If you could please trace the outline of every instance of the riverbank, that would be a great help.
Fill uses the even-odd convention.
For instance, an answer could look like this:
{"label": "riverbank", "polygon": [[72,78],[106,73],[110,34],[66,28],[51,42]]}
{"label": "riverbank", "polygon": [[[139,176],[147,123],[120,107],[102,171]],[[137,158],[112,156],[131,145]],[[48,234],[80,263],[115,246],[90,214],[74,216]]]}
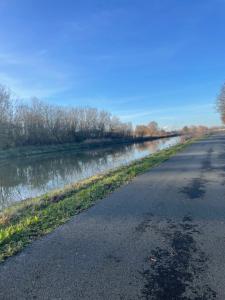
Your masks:
{"label": "riverbank", "polygon": [[0,261],[4,261],[7,257],[12,256],[34,240],[44,235],[49,233],[62,224],[66,222],[73,216],[90,207],[98,200],[102,199],[122,185],[132,180],[133,178],[166,160],[193,142],[193,140],[189,140],[182,144],[176,145],[168,149],[160,151],[152,155],[134,162],[127,166],[122,167],[104,174],[97,175],[73,185],[68,186],[63,189],[43,195],[43,196],[23,201],[10,207],[0,214]]}
{"label": "riverbank", "polygon": [[114,145],[138,143],[160,139],[163,139],[178,136],[176,135],[170,135],[166,136],[146,137],[141,137],[118,139],[120,138],[114,139],[109,139],[87,140],[83,142],[75,143],[70,143],[53,145],[35,146],[27,146],[2,150],[0,150],[0,160],[12,158],[27,157],[31,156],[47,154],[60,152],[67,151],[79,152],[85,150],[101,148]]}

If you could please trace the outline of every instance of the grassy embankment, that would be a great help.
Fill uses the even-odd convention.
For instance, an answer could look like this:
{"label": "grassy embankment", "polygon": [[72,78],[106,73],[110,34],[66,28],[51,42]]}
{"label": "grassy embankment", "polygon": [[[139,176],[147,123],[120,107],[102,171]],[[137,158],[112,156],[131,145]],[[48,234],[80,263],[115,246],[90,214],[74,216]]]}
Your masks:
{"label": "grassy embankment", "polygon": [[8,257],[18,252],[31,242],[39,237],[51,232],[57,227],[67,221],[73,216],[93,205],[98,200],[103,198],[122,185],[128,182],[138,175],[157,165],[166,160],[179,151],[183,150],[186,146],[193,142],[193,139],[186,142],[156,153],[143,159],[134,162],[127,166],[121,167],[104,174],[100,174],[78,183],[64,188],[64,189],[49,193],[40,197],[23,201],[9,208],[0,214],[0,261],[4,261]]}

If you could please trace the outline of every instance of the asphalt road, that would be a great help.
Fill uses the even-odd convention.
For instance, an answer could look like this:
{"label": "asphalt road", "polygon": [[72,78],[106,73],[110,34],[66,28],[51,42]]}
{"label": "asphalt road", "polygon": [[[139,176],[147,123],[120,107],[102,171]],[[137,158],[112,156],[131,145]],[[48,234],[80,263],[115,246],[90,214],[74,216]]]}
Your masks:
{"label": "asphalt road", "polygon": [[224,196],[225,188],[225,135],[218,134],[194,144],[161,165],[138,177],[129,184],[121,188],[85,212],[75,217],[68,223],[60,227],[51,234],[35,242],[18,255],[9,259],[5,263],[0,265],[0,299],[95,299],[146,299],[181,300],[225,299],[225,200]]}

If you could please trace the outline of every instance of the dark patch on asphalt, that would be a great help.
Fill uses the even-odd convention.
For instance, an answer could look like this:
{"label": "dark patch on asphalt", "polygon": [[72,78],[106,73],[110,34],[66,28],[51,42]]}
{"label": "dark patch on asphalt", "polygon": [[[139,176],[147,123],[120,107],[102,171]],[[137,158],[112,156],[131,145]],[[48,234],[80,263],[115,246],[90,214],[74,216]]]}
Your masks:
{"label": "dark patch on asphalt", "polygon": [[110,254],[106,256],[106,259],[116,263],[120,263],[121,262],[121,258],[119,258],[119,257],[112,254]]}
{"label": "dark patch on asphalt", "polygon": [[220,174],[220,175],[222,179],[222,181],[221,185],[224,186],[225,186],[225,174],[223,173]]}
{"label": "dark patch on asphalt", "polygon": [[212,152],[213,154],[213,150],[212,148],[207,151],[207,155],[205,159],[203,160],[202,165],[202,170],[207,171],[212,170],[211,160]]}
{"label": "dark patch on asphalt", "polygon": [[180,192],[186,195],[189,199],[193,199],[202,198],[205,194],[205,186],[209,181],[210,180],[206,180],[205,177],[206,172],[209,172],[215,170],[215,168],[211,165],[213,149],[211,148],[207,151],[207,155],[206,158],[202,161],[201,172],[198,178],[193,178],[189,184],[181,189]]}
{"label": "dark patch on asphalt", "polygon": [[205,255],[197,246],[194,235],[199,233],[196,225],[192,224],[192,220],[188,215],[179,223],[175,223],[170,220],[162,231],[162,235],[167,238],[168,243],[168,247],[162,248],[158,247],[152,251],[146,259],[150,267],[141,272],[145,282],[142,292],[142,299],[173,300],[210,300],[216,298],[216,292],[211,289],[208,285],[201,285],[197,283],[200,275],[206,271],[207,267],[207,259]]}
{"label": "dark patch on asphalt", "polygon": [[224,186],[225,186],[225,165],[224,167],[225,159],[225,153],[223,153],[219,155],[219,159],[221,160],[221,166],[219,167],[218,168],[219,171],[221,171],[220,175],[222,179],[222,181],[221,185]]}
{"label": "dark patch on asphalt", "polygon": [[190,216],[186,216],[183,218],[183,222],[192,222],[192,218]]}
{"label": "dark patch on asphalt", "polygon": [[153,216],[153,214],[149,213],[144,215],[144,219],[137,227],[136,225],[135,231],[142,234],[143,233],[147,231],[147,230],[150,226],[151,221]]}
{"label": "dark patch on asphalt", "polygon": [[221,160],[225,160],[225,153],[223,153],[219,155],[219,157]]}
{"label": "dark patch on asphalt", "polygon": [[195,199],[203,197],[205,193],[205,185],[207,181],[202,178],[194,178],[191,182],[191,183],[181,189],[180,192],[188,196],[188,198],[193,199]]}

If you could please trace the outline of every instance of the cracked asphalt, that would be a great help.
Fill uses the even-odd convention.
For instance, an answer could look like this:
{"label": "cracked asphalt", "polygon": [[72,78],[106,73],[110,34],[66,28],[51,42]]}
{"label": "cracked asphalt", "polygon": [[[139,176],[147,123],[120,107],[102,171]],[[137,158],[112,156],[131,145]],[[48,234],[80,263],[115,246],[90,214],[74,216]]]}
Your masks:
{"label": "cracked asphalt", "polygon": [[0,299],[117,299],[142,299],[185,300],[192,299],[196,300],[225,299],[225,281],[224,277],[225,261],[225,134],[215,134],[190,146],[161,165],[138,177],[86,211],[72,218],[70,222],[60,227],[52,233],[33,243],[20,253],[0,265]]}

